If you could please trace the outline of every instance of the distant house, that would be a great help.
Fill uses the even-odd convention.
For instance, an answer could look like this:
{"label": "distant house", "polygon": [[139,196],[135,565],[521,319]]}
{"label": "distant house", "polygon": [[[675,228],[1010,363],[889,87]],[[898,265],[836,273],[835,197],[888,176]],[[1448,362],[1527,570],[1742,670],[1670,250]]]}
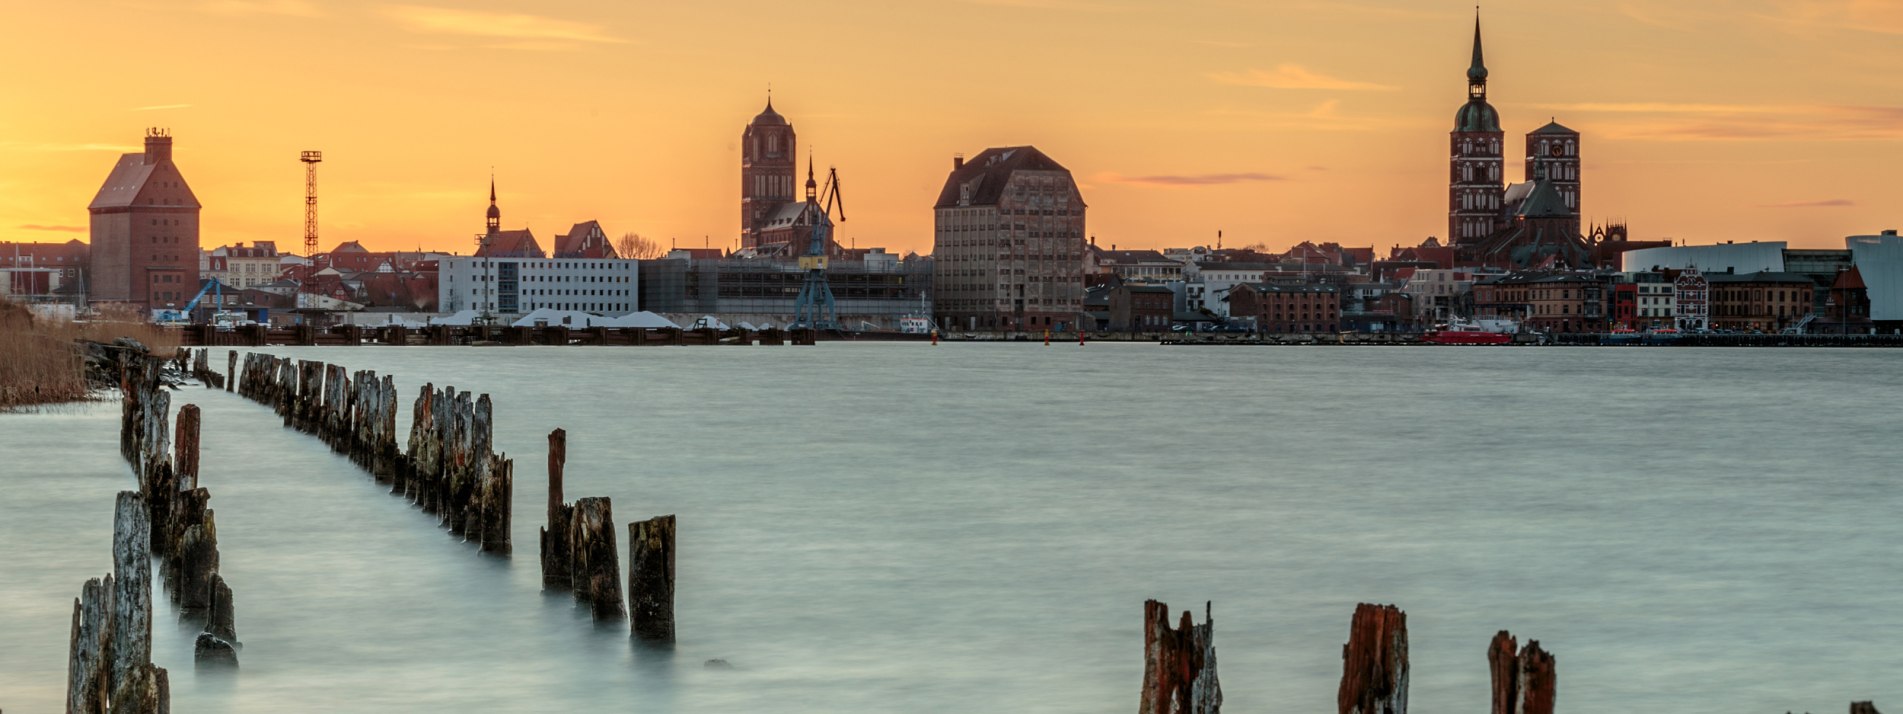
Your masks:
{"label": "distant house", "polygon": [[575,224],[567,234],[557,235],[555,258],[610,259],[619,257],[604,231],[597,221],[590,220],[582,223]]}

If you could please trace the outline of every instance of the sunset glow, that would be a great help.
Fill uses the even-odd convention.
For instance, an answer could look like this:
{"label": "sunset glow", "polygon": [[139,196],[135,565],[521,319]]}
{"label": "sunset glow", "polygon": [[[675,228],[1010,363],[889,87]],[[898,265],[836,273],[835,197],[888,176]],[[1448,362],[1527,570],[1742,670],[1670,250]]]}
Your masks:
{"label": "sunset glow", "polygon": [[[1464,95],[1473,6],[1412,0],[1290,1],[971,0],[937,3],[671,3],[299,0],[128,0],[93,3],[14,3],[0,15],[15,32],[0,53],[13,68],[0,124],[0,236],[17,242],[85,239],[86,205],[121,152],[136,151],[145,126],[170,127],[180,164],[203,204],[202,246],[270,239],[294,251],[301,235],[304,149],[321,149],[322,247],[354,239],[375,250],[425,248],[470,252],[494,169],[505,226],[549,236],[585,219],[680,246],[732,246],[738,234],[740,132],[768,98],[798,128],[801,159],[838,167],[848,208],[840,242],[929,252],[934,201],[956,154],[1030,143],[1065,165],[1079,180],[1097,242],[1138,248],[1215,242],[1282,249],[1306,239],[1386,248],[1446,232],[1447,132]],[[1483,8],[1492,99],[1510,139],[1556,118],[1584,135],[1585,221],[1628,220],[1634,240],[1788,240],[1793,247],[1841,246],[1843,236],[1896,227],[1903,115],[1903,4],[1876,0],[1711,0],[1689,3],[1584,0],[1572,3],[1499,2]],[[1506,174],[1519,177],[1521,157],[1509,155]]]}

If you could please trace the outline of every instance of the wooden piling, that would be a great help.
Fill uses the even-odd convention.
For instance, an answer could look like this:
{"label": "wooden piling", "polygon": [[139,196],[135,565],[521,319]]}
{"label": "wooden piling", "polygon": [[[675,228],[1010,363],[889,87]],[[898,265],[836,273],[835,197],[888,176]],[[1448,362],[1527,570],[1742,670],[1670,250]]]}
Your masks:
{"label": "wooden piling", "polygon": [[130,667],[124,677],[114,682],[110,710],[112,714],[169,714],[169,684],[167,671],[146,660]]}
{"label": "wooden piling", "polygon": [[150,544],[151,526],[145,502],[137,492],[123,491],[118,494],[115,510],[113,555],[114,561],[110,652],[112,691],[117,692],[123,683],[130,681],[139,665],[150,663],[152,602],[150,563]]}
{"label": "wooden piling", "polygon": [[484,472],[484,477],[481,482],[480,531],[481,535],[480,546],[481,551],[508,556],[512,554],[511,529],[511,516],[513,493],[513,462],[505,456],[490,454]]}
{"label": "wooden piling", "polygon": [[675,640],[674,605],[676,519],[674,515],[667,515],[629,524],[630,558],[628,596],[632,635],[647,642],[672,644]]}
{"label": "wooden piling", "polygon": [[616,620],[626,617],[619,581],[619,571],[615,529],[612,522],[611,501],[608,497],[587,497],[575,501],[570,538],[571,561],[570,566],[576,598],[589,605],[595,620]]}
{"label": "wooden piling", "polygon": [[569,568],[571,558],[570,535],[573,508],[563,501],[563,475],[566,453],[566,431],[559,428],[552,431],[548,437],[549,446],[547,462],[548,474],[548,498],[545,527],[540,530],[540,550],[544,589],[568,590],[574,586]]}
{"label": "wooden piling", "polygon": [[69,650],[68,686],[66,713],[71,714],[105,714],[109,692],[110,672],[110,646],[112,602],[115,586],[111,574],[102,579],[94,578],[83,584],[81,597],[75,599],[71,642]]}
{"label": "wooden piling", "polygon": [[1879,714],[1872,701],[1863,701],[1861,702],[1853,702],[1850,707],[1850,714]]}
{"label": "wooden piling", "polygon": [[238,357],[236,350],[230,350],[227,354],[228,358],[227,363],[225,391],[232,392],[235,390],[236,382],[236,368]]}
{"label": "wooden piling", "polygon": [[1170,610],[1166,604],[1149,599],[1144,605],[1145,669],[1139,714],[1217,714],[1221,710],[1222,697],[1213,643],[1213,607],[1206,602],[1205,624],[1195,625],[1190,611],[1184,611],[1176,628],[1170,627]]}
{"label": "wooden piling", "polygon": [[1409,671],[1405,613],[1391,605],[1362,604],[1358,605],[1352,621],[1349,641],[1343,648],[1344,671],[1338,695],[1339,714],[1406,714]]}
{"label": "wooden piling", "polygon": [[1496,634],[1489,647],[1488,657],[1492,683],[1492,714],[1553,714],[1556,694],[1556,676],[1553,657],[1540,648],[1537,641],[1529,641],[1525,648],[1516,651],[1517,640],[1508,632],[1503,630]]}
{"label": "wooden piling", "polygon": [[178,490],[187,490],[198,488],[199,450],[201,411],[196,404],[187,404],[180,408],[176,425],[175,439],[176,453],[173,462]]}

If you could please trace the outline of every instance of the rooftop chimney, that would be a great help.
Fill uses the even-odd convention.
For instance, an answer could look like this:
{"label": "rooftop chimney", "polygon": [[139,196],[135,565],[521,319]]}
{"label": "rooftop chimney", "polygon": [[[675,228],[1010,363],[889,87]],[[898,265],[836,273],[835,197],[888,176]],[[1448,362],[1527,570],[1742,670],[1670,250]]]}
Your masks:
{"label": "rooftop chimney", "polygon": [[964,165],[964,156],[961,152],[954,155],[954,170],[961,169]]}
{"label": "rooftop chimney", "polygon": [[1889,236],[1898,236],[1898,229],[1888,229],[1882,231],[1882,235]]}
{"label": "rooftop chimney", "polygon": [[171,158],[171,138],[166,128],[152,127],[147,130],[145,141],[144,164],[149,165],[170,162]]}

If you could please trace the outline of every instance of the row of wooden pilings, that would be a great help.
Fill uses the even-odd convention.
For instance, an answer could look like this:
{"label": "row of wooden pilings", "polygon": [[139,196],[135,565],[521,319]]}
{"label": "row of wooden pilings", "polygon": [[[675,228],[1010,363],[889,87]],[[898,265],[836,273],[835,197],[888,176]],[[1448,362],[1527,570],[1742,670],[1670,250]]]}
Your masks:
{"label": "row of wooden pilings", "polygon": [[[1216,714],[1221,711],[1222,697],[1216,666],[1211,608],[1206,602],[1204,624],[1194,624],[1191,611],[1183,611],[1176,627],[1171,627],[1169,606],[1151,599],[1145,603],[1145,669],[1139,714]],[[1408,703],[1409,675],[1408,638],[1405,613],[1394,605],[1358,604],[1343,651],[1343,673],[1338,692],[1339,714],[1406,714]],[[1556,660],[1534,639],[1521,648],[1513,635],[1503,629],[1493,637],[1486,652],[1491,676],[1491,714],[1554,714],[1556,698]],[[1872,702],[1852,702],[1850,714],[1879,714]]]}
{"label": "row of wooden pilings", "polygon": [[412,408],[411,425],[404,448],[399,448],[396,420],[398,396],[392,378],[369,371],[349,372],[341,366],[254,353],[245,356],[238,392],[246,398],[274,408],[288,426],[314,435],[392,488],[390,493],[404,496],[441,521],[451,533],[477,545],[481,551],[503,555],[511,554],[511,506],[513,494],[513,460],[493,450],[490,397],[424,384]]}
{"label": "row of wooden pilings", "polygon": [[[350,375],[340,366],[253,353],[245,356],[238,392],[249,399],[274,407],[289,426],[314,434],[430,513],[439,515],[444,526],[489,553],[511,555],[513,460],[493,452],[493,406],[488,396],[424,385],[411,410],[411,428],[403,450],[396,442],[396,390],[391,377],[364,370]],[[599,622],[629,618],[633,635],[646,642],[673,643],[675,516],[669,515],[628,524],[630,555],[625,605],[611,501],[608,497],[581,498],[571,505],[563,501],[562,476],[566,458],[566,434],[559,428],[549,435],[549,505],[539,544],[545,589],[572,591]]]}
{"label": "row of wooden pilings", "polygon": [[[177,370],[190,375],[209,389],[230,391],[229,385],[231,362],[227,364],[227,372],[220,373],[210,367],[210,349],[179,348],[174,358]],[[235,361],[235,353],[231,353],[232,360]]]}
{"label": "row of wooden pilings", "polygon": [[[1191,612],[1184,610],[1176,627],[1171,627],[1169,607],[1152,599],[1145,603],[1145,669],[1139,714],[1215,714],[1221,711],[1222,697],[1213,642],[1213,616],[1206,602],[1204,624],[1195,625]],[[1406,614],[1393,605],[1360,604],[1353,615],[1348,641],[1343,648],[1343,673],[1338,692],[1339,714],[1406,714],[1409,670]],[[1494,637],[1487,652],[1492,675],[1492,714],[1553,714],[1555,698],[1555,660],[1533,640],[1521,649],[1511,634],[1503,630]]]}
{"label": "row of wooden pilings", "polygon": [[196,405],[181,406],[175,432],[170,425],[171,399],[164,382],[165,361],[146,355],[121,356],[121,450],[137,477],[139,490],[119,492],[114,509],[113,573],[86,581],[74,605],[69,654],[66,712],[74,714],[169,712],[169,674],[152,662],[152,557],[159,557],[162,578],[183,622],[203,623],[203,630],[194,644],[195,660],[199,666],[236,666],[237,641],[231,591],[220,574],[215,522],[208,490],[198,485],[200,412]]}
{"label": "row of wooden pilings", "polygon": [[667,645],[675,641],[674,605],[676,517],[670,514],[628,524],[629,558],[626,604],[624,608],[611,499],[604,497],[584,497],[571,504],[564,502],[563,479],[567,451],[565,430],[557,429],[549,433],[547,524],[540,531],[540,550],[544,589],[569,591],[590,610],[597,623],[629,618],[632,636],[645,642]]}

